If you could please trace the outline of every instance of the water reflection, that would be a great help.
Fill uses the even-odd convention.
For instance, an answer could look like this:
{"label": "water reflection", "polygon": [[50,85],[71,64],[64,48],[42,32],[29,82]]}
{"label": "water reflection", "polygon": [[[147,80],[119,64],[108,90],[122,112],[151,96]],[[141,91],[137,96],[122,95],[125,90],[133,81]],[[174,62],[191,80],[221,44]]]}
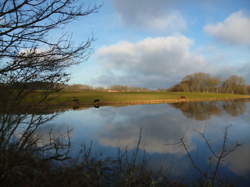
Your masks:
{"label": "water reflection", "polygon": [[130,150],[134,149],[137,143],[140,129],[142,129],[142,140],[140,148],[145,151],[150,157],[149,165],[153,168],[158,169],[162,165],[175,176],[182,176],[195,175],[195,171],[191,170],[192,166],[183,147],[175,144],[183,137],[188,147],[190,152],[201,167],[206,169],[209,165],[208,158],[210,153],[209,150],[199,136],[197,132],[204,132],[218,151],[221,147],[223,132],[226,126],[233,124],[230,133],[230,141],[235,142],[237,141],[243,144],[238,150],[229,155],[223,164],[223,172],[230,176],[239,177],[243,177],[245,181],[249,182],[247,178],[250,174],[250,136],[250,103],[240,101],[230,102],[213,102],[191,103],[164,104],[154,105],[144,105],[121,107],[111,107],[91,108],[84,110],[72,111],[68,111],[61,113],[50,121],[42,128],[37,129],[35,135],[41,139],[40,146],[49,143],[50,138],[49,133],[51,128],[55,129],[55,137],[62,135],[68,127],[73,130],[71,134],[71,153],[78,152],[80,145],[94,141],[95,145],[95,151],[99,151],[108,156],[114,156],[119,148]]}
{"label": "water reflection", "polygon": [[250,107],[249,103],[239,102],[234,103],[230,102],[194,103],[183,103],[175,106],[162,104],[160,105],[149,105],[133,106],[118,108],[106,107],[95,111],[96,115],[104,119],[98,123],[102,124],[92,135],[93,139],[101,145],[109,150],[115,149],[119,147],[130,150],[135,149],[138,138],[140,129],[142,129],[142,143],[141,148],[151,155],[151,167],[156,168],[163,166],[175,176],[181,176],[194,175],[195,171],[190,163],[186,153],[182,146],[174,144],[182,137],[183,137],[191,153],[195,158],[199,166],[206,171],[210,164],[207,159],[211,153],[206,145],[197,132],[202,132],[206,133],[209,140],[214,147],[216,151],[220,151],[223,138],[224,129],[230,124],[232,124],[229,135],[231,142],[239,142],[244,145],[228,156],[222,164],[222,170],[223,174],[230,176],[234,175],[241,176],[246,180],[250,173],[250,159],[249,154],[250,136],[249,138],[250,131],[249,120]]}
{"label": "water reflection", "polygon": [[244,114],[246,110],[246,106],[245,102],[240,101],[236,102],[235,100],[235,102],[231,101],[232,102],[226,102],[222,104],[224,105],[222,105],[224,110],[230,115],[235,117],[240,115]]}
{"label": "water reflection", "polygon": [[[166,153],[179,153],[183,155],[184,151],[181,147],[171,146],[166,146],[166,144],[174,144],[182,137],[186,137],[186,141],[190,143],[193,131],[202,131],[203,127],[202,125],[197,125],[191,121],[186,121],[186,118],[174,110],[163,105],[153,105],[148,107],[140,106],[130,107],[129,106],[130,110],[126,110],[126,108],[120,108],[118,113],[112,112],[117,115],[110,121],[106,121],[106,125],[97,132],[98,139],[100,143],[107,146],[127,148],[131,149],[135,148],[138,139],[139,129],[143,130],[142,146],[147,152]],[[114,110],[112,107],[107,110]],[[166,112],[165,108],[168,108],[167,112]]]}
{"label": "water reflection", "polygon": [[245,102],[241,101],[228,101],[226,102],[191,102],[181,103],[177,103],[169,104],[172,106],[182,111],[183,115],[184,115],[188,118],[194,119],[197,120],[207,120],[211,118],[213,116],[220,116],[222,113],[224,111],[230,115],[233,116],[238,116],[244,114],[245,110],[246,110],[246,106]]}
{"label": "water reflection", "polygon": [[[168,153],[184,153],[184,149],[171,146],[167,146],[165,145],[173,144],[182,137],[185,137],[185,141],[189,143],[193,150],[195,146],[191,142],[194,132],[198,131],[203,132],[205,125],[201,122],[206,120],[206,124],[215,123],[209,119],[213,116],[219,116],[221,117],[218,123],[222,122],[220,120],[224,119],[223,122],[227,122],[227,117],[223,111],[235,117],[243,114],[246,110],[246,104],[243,102],[234,102],[236,103],[229,102],[225,103],[219,102],[204,102],[202,103],[184,103],[170,104],[175,107],[173,108],[163,105],[157,105],[137,106],[121,108],[117,111],[115,108],[109,108],[99,111],[100,115],[112,114],[113,119],[105,121],[105,125],[98,133],[98,139],[101,144],[114,147],[126,147],[130,149],[135,148],[138,135],[139,129],[143,129],[143,147],[147,152]],[[185,115],[180,115],[174,108],[179,109]]]}
{"label": "water reflection", "polygon": [[232,152],[225,161],[225,165],[226,165],[235,173],[242,176],[246,175],[250,176],[250,156],[250,144],[245,144],[243,145],[237,149],[237,151]]}
{"label": "water reflection", "polygon": [[221,110],[221,109],[216,102],[206,102],[200,103],[198,102],[190,103],[186,102],[188,103],[174,103],[170,105],[172,106],[182,111],[182,112],[187,118],[191,118],[197,120],[207,120],[211,118],[211,116],[218,115],[220,115],[222,111]]}
{"label": "water reflection", "polygon": [[[0,158],[4,158],[9,150],[16,154],[19,154],[23,152],[28,152],[35,155],[42,154],[44,159],[48,159],[52,157],[56,159],[64,159],[67,155],[69,145],[68,141],[70,136],[69,130],[62,128],[51,129],[49,125],[48,127],[47,123],[53,120],[57,115],[57,113],[47,115],[29,114],[15,114],[8,113],[4,114],[0,114]],[[1,167],[4,161],[5,160],[1,159],[0,163]],[[10,164],[6,160],[6,164]]]}

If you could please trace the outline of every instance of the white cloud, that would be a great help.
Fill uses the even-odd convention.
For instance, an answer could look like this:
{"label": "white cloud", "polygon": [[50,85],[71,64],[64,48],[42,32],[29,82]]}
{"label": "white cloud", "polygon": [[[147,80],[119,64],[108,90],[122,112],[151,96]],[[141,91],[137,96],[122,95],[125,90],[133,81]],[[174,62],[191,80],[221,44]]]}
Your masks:
{"label": "white cloud", "polygon": [[178,81],[187,74],[202,71],[212,71],[213,67],[208,67],[202,56],[195,54],[190,51],[193,41],[184,36],[172,36],[168,37],[147,38],[139,42],[133,43],[125,41],[112,45],[100,48],[96,53],[97,61],[105,68],[103,76],[98,79],[99,83],[108,84],[126,84],[136,86],[143,86],[153,88],[162,87],[166,87]]}
{"label": "white cloud", "polygon": [[232,44],[243,44],[250,45],[250,17],[248,17],[243,11],[239,11],[233,13],[227,18],[222,22],[218,22],[220,23],[206,25],[204,28],[205,31],[217,39],[224,42]]}
{"label": "white cloud", "polygon": [[122,21],[126,24],[138,28],[147,29],[155,31],[166,31],[170,32],[181,31],[186,28],[186,23],[183,17],[180,12],[176,10],[175,5],[182,0],[176,0],[173,4],[173,1],[167,0],[159,0],[155,1],[151,0],[143,0],[139,1],[129,0],[123,1],[125,0],[113,0],[114,6],[120,16]]}
{"label": "white cloud", "polygon": [[[96,51],[95,55],[96,61],[102,71],[92,82],[94,84],[108,86],[118,84],[151,88],[167,88],[180,81],[185,76],[197,72],[205,72],[225,78],[234,74],[244,77],[248,82],[250,81],[249,70],[249,61],[243,60],[239,65],[237,62],[229,62],[230,57],[235,56],[235,54],[231,55],[232,51],[223,50],[219,50],[215,48],[213,52],[205,51],[202,52],[196,49],[192,50],[193,41],[185,36],[179,35],[175,36],[148,38],[137,42],[132,42],[124,41],[111,45],[100,48]],[[216,58],[216,49],[218,50],[218,54],[222,54],[229,57],[225,59]],[[211,55],[207,55],[207,53],[212,53]]]}

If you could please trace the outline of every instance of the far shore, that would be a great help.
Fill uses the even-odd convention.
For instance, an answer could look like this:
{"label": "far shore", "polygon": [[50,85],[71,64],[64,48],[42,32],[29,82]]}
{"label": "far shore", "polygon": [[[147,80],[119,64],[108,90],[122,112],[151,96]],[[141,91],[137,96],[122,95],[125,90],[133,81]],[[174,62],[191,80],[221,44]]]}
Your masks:
{"label": "far shore", "polygon": [[181,92],[112,92],[114,93],[106,92],[93,92],[89,91],[67,92],[63,91],[50,94],[46,101],[38,104],[39,99],[42,95],[42,92],[36,92],[31,95],[25,99],[23,103],[18,107],[13,107],[16,112],[24,112],[24,111],[29,113],[33,111],[40,113],[50,113],[56,111],[76,110],[84,109],[92,107],[113,106],[115,107],[132,105],[155,104],[173,103],[190,102],[198,102],[221,101],[250,100],[250,95],[227,94],[215,93]]}
{"label": "far shore", "polygon": [[[97,106],[121,106],[134,105],[153,104],[175,103],[181,103],[186,102],[184,103],[191,102],[200,102],[219,101],[228,101],[243,100],[250,99],[250,96],[241,96],[243,97],[239,97],[229,98],[231,97],[225,98],[201,98],[183,99],[169,99],[151,100],[144,100],[132,101],[134,100],[128,101],[113,102],[111,101],[107,102],[103,101],[98,102]],[[46,106],[50,106],[67,107],[65,106],[73,107],[78,105],[80,107],[92,107],[96,104],[94,102],[88,103],[78,103],[67,102],[58,104],[53,104],[43,105]],[[42,103],[41,106],[43,106]]]}

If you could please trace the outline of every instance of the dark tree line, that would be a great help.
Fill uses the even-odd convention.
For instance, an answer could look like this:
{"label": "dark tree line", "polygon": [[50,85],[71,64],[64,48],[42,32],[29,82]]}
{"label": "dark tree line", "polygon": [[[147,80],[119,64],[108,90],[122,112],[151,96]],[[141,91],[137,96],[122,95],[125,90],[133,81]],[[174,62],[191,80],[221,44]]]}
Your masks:
{"label": "dark tree line", "polygon": [[170,91],[181,92],[210,92],[223,93],[244,94],[249,94],[250,92],[250,86],[246,84],[246,83],[243,77],[235,75],[233,75],[224,80],[218,77],[213,76],[207,73],[196,73],[185,76],[181,81],[181,82],[175,85],[169,89]]}
{"label": "dark tree line", "polygon": [[109,87],[106,88],[102,87],[96,87],[88,85],[82,84],[73,84],[69,85],[65,84],[66,85],[61,85],[62,89],[65,91],[94,91],[111,92],[146,92],[151,90],[146,88],[140,87],[129,86],[123,85],[113,85]]}
{"label": "dark tree line", "polygon": [[110,87],[109,90],[117,91],[126,92],[146,92],[151,90],[146,88],[141,87],[137,87],[122,85],[114,85]]}

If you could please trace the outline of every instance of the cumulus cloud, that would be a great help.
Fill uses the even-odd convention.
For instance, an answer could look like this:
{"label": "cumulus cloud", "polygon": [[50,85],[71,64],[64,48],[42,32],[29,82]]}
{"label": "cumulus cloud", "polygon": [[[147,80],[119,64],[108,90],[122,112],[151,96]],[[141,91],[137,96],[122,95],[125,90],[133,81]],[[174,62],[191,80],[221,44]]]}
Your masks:
{"label": "cumulus cloud", "polygon": [[233,13],[227,18],[222,22],[218,22],[220,23],[206,25],[204,28],[205,31],[217,39],[224,42],[232,44],[237,44],[250,45],[250,17],[246,15],[243,11],[239,11]]}
{"label": "cumulus cloud", "polygon": [[[187,37],[180,35],[174,36],[149,38],[136,42],[123,41],[112,45],[102,47],[97,50],[95,54],[95,59],[102,71],[99,75],[92,79],[93,84],[108,86],[118,84],[151,88],[167,88],[179,82],[184,76],[197,72],[202,72],[225,78],[233,74],[241,76],[246,79],[247,82],[250,82],[250,73],[249,71],[250,65],[249,61],[243,61],[239,64],[231,62],[230,57],[224,60],[214,59],[215,52],[204,51],[202,52],[193,49],[193,41]],[[219,50],[218,53],[225,55],[230,56],[231,51],[223,50]],[[202,54],[211,53],[210,57]]]}
{"label": "cumulus cloud", "polygon": [[179,2],[183,0],[170,1],[172,0],[156,0],[158,1],[146,0],[137,1],[131,0],[113,0],[114,6],[120,16],[122,21],[126,24],[139,28],[144,28],[156,31],[183,31],[186,27],[186,23],[183,17],[180,12],[175,9],[175,5],[179,3]]}
{"label": "cumulus cloud", "polygon": [[202,56],[192,53],[190,49],[192,45],[193,41],[184,36],[171,36],[167,37],[147,38],[141,41],[133,43],[125,41],[112,45],[100,48],[96,53],[97,60],[103,67],[105,73],[95,81],[102,84],[127,84],[133,86],[143,86],[151,88],[167,87],[183,78],[187,74],[202,71],[208,71],[212,72],[215,68],[207,65]]}

